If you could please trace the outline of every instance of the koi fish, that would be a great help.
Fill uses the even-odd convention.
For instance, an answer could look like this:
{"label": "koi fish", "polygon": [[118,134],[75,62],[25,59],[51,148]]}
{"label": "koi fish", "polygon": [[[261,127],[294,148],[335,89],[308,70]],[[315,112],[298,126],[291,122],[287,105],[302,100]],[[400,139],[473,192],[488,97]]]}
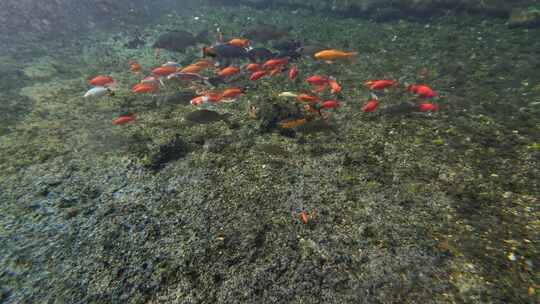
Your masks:
{"label": "koi fish", "polygon": [[251,63],[249,64],[244,68],[248,71],[252,73],[256,72],[260,70],[260,65],[256,63]]}
{"label": "koi fish", "polygon": [[342,88],[337,82],[337,81],[333,79],[329,79],[328,82],[328,83],[330,86],[331,90],[331,94],[336,94],[340,92],[341,92]]}
{"label": "koi fish", "polygon": [[247,39],[237,38],[235,38],[227,42],[230,46],[231,45],[238,47],[245,48],[249,46],[250,45],[250,41]]}
{"label": "koi fish", "polygon": [[293,80],[297,77],[298,73],[298,69],[296,65],[293,65],[289,70],[288,75],[289,79]]}
{"label": "koi fish", "polygon": [[306,94],[301,94],[297,96],[296,95],[297,100],[304,102],[315,103],[319,101],[319,98],[317,97]]}
{"label": "koi fish", "polygon": [[418,104],[418,110],[421,112],[429,112],[427,111],[436,112],[438,111],[438,106],[434,104],[430,103],[422,103]]}
{"label": "koi fish", "polygon": [[115,125],[123,125],[136,120],[136,118],[134,114],[127,114],[129,115],[124,115],[120,116],[112,121],[112,124]]}
{"label": "koi fish", "polygon": [[163,66],[154,69],[150,72],[154,75],[160,76],[163,77],[168,76],[168,75],[176,72],[177,70],[177,68],[173,66]]}
{"label": "koi fish", "polygon": [[244,93],[244,90],[240,88],[230,88],[223,91],[222,96],[224,98],[235,98],[240,95]]}
{"label": "koi fish", "polygon": [[328,49],[330,50],[325,50],[318,52],[314,55],[315,59],[322,60],[330,61],[340,59],[351,59],[355,58],[358,54],[358,52],[346,52],[334,49]]}
{"label": "koi fish", "polygon": [[238,67],[230,66],[220,70],[217,74],[218,76],[223,77],[227,77],[240,73],[240,69]]}
{"label": "koi fish", "polygon": [[201,72],[204,68],[204,67],[191,64],[193,65],[190,65],[181,69],[180,72],[185,73],[197,73]]}
{"label": "koi fish", "polygon": [[129,67],[131,72],[135,73],[139,73],[141,69],[142,68],[140,64],[134,61],[130,60],[128,62]]}
{"label": "koi fish", "polygon": [[251,82],[252,81],[256,81],[265,76],[266,76],[267,72],[265,71],[259,71],[252,73],[250,77]]}
{"label": "koi fish", "polygon": [[107,94],[111,95],[112,97],[113,93],[109,88],[105,87],[98,86],[91,89],[86,92],[83,97],[86,98],[96,98],[101,97]]}
{"label": "koi fish", "polygon": [[338,101],[334,100],[326,100],[328,101],[324,101],[321,105],[321,108],[324,109],[338,108],[340,105]]}
{"label": "koi fish", "polygon": [[96,87],[105,87],[110,86],[115,83],[112,77],[108,76],[99,75],[88,81],[89,84]]}
{"label": "koi fish", "polygon": [[137,94],[146,93],[154,93],[158,91],[159,87],[157,84],[145,83],[139,83],[132,87],[132,92]]}
{"label": "koi fish", "polygon": [[437,95],[429,86],[425,85],[416,85],[412,84],[412,85],[407,86],[407,91],[408,91],[417,95],[423,98],[432,98],[436,96]]}
{"label": "koi fish", "polygon": [[270,71],[269,76],[274,76],[279,75],[282,71],[282,67],[279,66]]}
{"label": "koi fish", "polygon": [[318,75],[313,75],[315,76],[311,76],[305,80],[311,85],[318,86],[324,86],[328,84],[329,79],[326,77]]}
{"label": "koi fish", "polygon": [[190,101],[191,105],[197,106],[209,103],[215,103],[219,102],[222,98],[222,94],[212,93],[207,93],[207,94],[199,96],[194,98]]}
{"label": "koi fish", "polygon": [[366,113],[373,112],[375,111],[378,105],[378,101],[375,99],[371,99],[362,107],[362,111]]}
{"label": "koi fish", "polygon": [[371,90],[382,90],[388,87],[394,86],[398,84],[398,81],[394,80],[390,80],[384,79],[382,80],[371,80],[364,82],[365,83],[363,84]]}
{"label": "koi fish", "polygon": [[285,65],[287,65],[288,61],[288,58],[280,58],[276,59],[271,59],[265,62],[262,67],[265,69],[271,70],[276,68],[277,67]]}
{"label": "koi fish", "polygon": [[307,124],[307,119],[305,118],[302,118],[298,119],[286,119],[279,122],[277,124],[280,128],[287,129],[291,129],[305,124],[306,122]]}

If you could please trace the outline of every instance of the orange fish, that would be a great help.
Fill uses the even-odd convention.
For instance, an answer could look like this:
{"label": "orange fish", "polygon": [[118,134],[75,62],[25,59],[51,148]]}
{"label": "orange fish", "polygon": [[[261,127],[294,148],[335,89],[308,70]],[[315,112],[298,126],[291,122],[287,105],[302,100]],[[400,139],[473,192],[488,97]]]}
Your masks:
{"label": "orange fish", "polygon": [[153,69],[151,73],[154,75],[160,76],[164,77],[176,72],[177,70],[177,68],[173,66],[166,66],[164,67],[160,67]]}
{"label": "orange fish", "polygon": [[248,71],[252,73],[256,72],[260,70],[260,65],[256,63],[251,63],[249,64],[244,68]]}
{"label": "orange fish", "polygon": [[217,93],[206,93],[206,94],[193,98],[190,102],[191,104],[196,106],[204,104],[211,102],[211,103],[215,103],[219,102],[222,98],[222,95]]}
{"label": "orange fish", "polygon": [[371,90],[382,90],[388,87],[397,85],[398,82],[394,80],[390,80],[385,79],[381,80],[372,80],[364,82],[364,85],[370,89]]}
{"label": "orange fish", "polygon": [[128,63],[130,70],[131,71],[135,73],[139,73],[141,69],[141,65],[138,63],[132,60],[128,60]]}
{"label": "orange fish", "polygon": [[274,76],[278,75],[282,72],[282,68],[279,66],[275,68],[270,71],[269,76]]}
{"label": "orange fish", "polygon": [[301,94],[296,97],[298,101],[306,102],[315,103],[319,101],[319,98],[317,97],[306,94]]}
{"label": "orange fish", "polygon": [[308,213],[304,210],[303,209],[300,213],[300,219],[303,224],[308,224],[309,220],[309,218]]}
{"label": "orange fish", "polygon": [[340,92],[341,92],[342,88],[341,87],[337,82],[336,80],[332,79],[331,78],[328,82],[330,86],[331,90],[331,94],[336,94]]}
{"label": "orange fish", "polygon": [[107,76],[99,75],[90,80],[89,79],[89,84],[93,86],[99,86],[104,87],[112,85],[114,82],[113,78],[109,76]]}
{"label": "orange fish", "polygon": [[124,115],[120,116],[112,121],[112,124],[115,125],[122,125],[126,124],[135,120],[136,118],[134,114],[127,114],[129,115]]}
{"label": "orange fish", "polygon": [[227,77],[240,73],[240,69],[238,67],[230,66],[219,71],[217,75],[221,77]]}
{"label": "orange fish", "polygon": [[197,62],[191,65],[202,67],[205,68],[214,67],[214,62],[211,60],[201,60]]}
{"label": "orange fish", "polygon": [[132,92],[137,94],[144,93],[154,93],[158,91],[159,87],[158,85],[147,83],[138,83],[140,84],[136,84],[132,89]]}
{"label": "orange fish", "polygon": [[278,126],[281,128],[285,129],[289,129],[297,127],[303,125],[307,122],[307,119],[305,118],[301,118],[299,119],[286,119],[279,122],[278,121]]}
{"label": "orange fish", "polygon": [[240,88],[230,88],[223,91],[222,96],[224,98],[234,98],[244,93],[244,90]]}
{"label": "orange fish", "polygon": [[235,38],[226,43],[228,43],[230,45],[237,46],[235,47],[245,48],[249,46],[250,45],[250,41],[248,39],[236,38]]}
{"label": "orange fish", "polygon": [[324,50],[319,52],[314,55],[315,58],[319,60],[324,60],[329,61],[341,59],[355,59],[358,54],[358,52],[346,52],[334,49],[329,49],[331,50]]}
{"label": "orange fish", "polygon": [[263,64],[263,69],[267,69],[271,70],[276,68],[276,67],[285,65],[288,63],[288,59],[286,56],[285,58],[273,59],[271,59],[267,61]]}
{"label": "orange fish", "polygon": [[181,69],[180,72],[183,73],[197,73],[201,72],[204,68],[204,67],[191,64],[193,65],[190,65]]}

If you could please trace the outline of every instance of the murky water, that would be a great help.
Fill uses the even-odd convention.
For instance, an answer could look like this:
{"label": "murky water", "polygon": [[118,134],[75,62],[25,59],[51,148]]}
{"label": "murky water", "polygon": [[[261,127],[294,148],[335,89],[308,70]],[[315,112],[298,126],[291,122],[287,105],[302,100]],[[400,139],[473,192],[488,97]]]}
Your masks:
{"label": "murky water", "polygon": [[92,6],[69,1],[59,6],[8,1],[1,4],[0,51],[0,219],[1,302],[9,303],[536,303],[540,301],[539,248],[540,114],[540,8],[535,1],[327,1],[264,1],[140,2],[99,2]]}

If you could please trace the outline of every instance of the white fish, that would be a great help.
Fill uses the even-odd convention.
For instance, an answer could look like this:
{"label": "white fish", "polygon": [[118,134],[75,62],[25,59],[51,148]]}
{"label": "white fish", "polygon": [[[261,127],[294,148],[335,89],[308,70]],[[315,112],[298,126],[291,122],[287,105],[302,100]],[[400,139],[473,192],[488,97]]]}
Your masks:
{"label": "white fish", "polygon": [[176,62],[168,61],[170,62],[167,62],[163,64],[162,63],[162,67],[179,67],[180,65]]}
{"label": "white fish", "polygon": [[292,92],[283,92],[279,94],[278,97],[297,97],[298,95]]}
{"label": "white fish", "polygon": [[95,87],[89,90],[84,94],[84,98],[96,98],[101,97],[112,91],[108,88],[104,87]]}

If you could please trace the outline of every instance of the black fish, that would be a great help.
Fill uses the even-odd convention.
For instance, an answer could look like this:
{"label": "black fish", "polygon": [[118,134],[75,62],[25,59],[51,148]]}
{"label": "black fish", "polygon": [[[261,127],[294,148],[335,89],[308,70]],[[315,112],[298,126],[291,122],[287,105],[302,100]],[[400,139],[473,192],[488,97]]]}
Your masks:
{"label": "black fish", "polygon": [[301,47],[301,43],[297,41],[293,40],[282,40],[284,41],[279,41],[274,44],[273,45],[272,47],[277,50],[280,51],[291,51],[296,50]]}
{"label": "black fish", "polygon": [[295,50],[283,50],[274,55],[274,58],[288,58],[293,61],[296,60],[297,60],[302,57],[302,54],[299,52]]}
{"label": "black fish", "polygon": [[203,48],[203,55],[204,57],[208,56],[212,57],[217,58],[221,66],[226,66],[230,65],[232,60],[239,59],[248,58],[248,52],[243,48],[232,45],[226,44],[219,44],[217,45]]}
{"label": "black fish", "polygon": [[185,119],[191,122],[202,124],[212,123],[214,122],[223,121],[227,122],[228,118],[232,115],[228,113],[223,114],[210,110],[204,109],[200,109],[202,110],[198,110],[191,112],[185,116]]}
{"label": "black fish", "polygon": [[197,96],[198,96],[195,92],[191,91],[180,91],[178,92],[177,92],[167,96],[163,96],[160,103],[169,104],[171,105],[176,104],[185,105],[189,105],[191,100]]}
{"label": "black fish", "polygon": [[196,36],[186,31],[180,30],[174,30],[161,35],[152,47],[156,48],[160,48],[172,51],[183,52],[187,47],[196,45],[198,43],[209,43],[207,36],[208,36],[208,31],[204,31],[197,35]]}
{"label": "black fish", "polygon": [[247,52],[247,56],[248,56],[250,61],[253,62],[261,62],[266,61],[269,59],[274,58],[275,54],[269,50],[265,48],[253,48]]}

